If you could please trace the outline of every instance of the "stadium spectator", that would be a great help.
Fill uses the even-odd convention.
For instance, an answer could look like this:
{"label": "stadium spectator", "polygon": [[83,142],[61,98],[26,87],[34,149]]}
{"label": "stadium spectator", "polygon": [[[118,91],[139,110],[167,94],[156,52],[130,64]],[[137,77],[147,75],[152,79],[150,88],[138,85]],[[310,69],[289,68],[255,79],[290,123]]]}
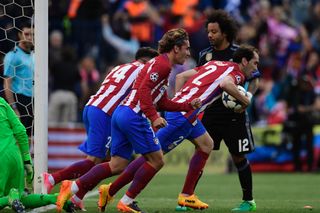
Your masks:
{"label": "stadium spectator", "polygon": [[[140,45],[137,39],[131,35],[131,33],[129,29],[123,29],[122,32],[122,37],[119,36],[114,33],[110,25],[108,15],[104,15],[103,17],[102,15],[102,28],[103,38],[111,45],[115,48],[118,53],[118,57],[116,61],[119,63],[125,63],[128,61],[132,61],[134,58],[135,54],[138,49]],[[129,23],[120,23],[122,22],[118,23],[122,26],[124,26]]]}
{"label": "stadium spectator", "polygon": [[18,27],[20,29],[18,32],[18,38],[19,42],[17,46],[12,50],[5,55],[4,62],[4,72],[5,80],[4,78],[5,97],[18,116],[20,117],[21,121],[26,128],[28,136],[31,137],[32,133],[33,119],[33,102],[32,98],[33,94],[34,65],[34,55],[33,47],[34,49],[33,38],[33,28],[29,22],[21,22]]}
{"label": "stadium spectator", "polygon": [[313,114],[316,110],[315,107],[316,95],[314,90],[313,81],[309,75],[298,74],[298,76],[289,75],[287,80],[288,86],[285,90],[283,95],[287,104],[287,119],[283,128],[283,132],[287,133],[291,138],[294,169],[296,171],[303,171],[303,165],[301,161],[301,153],[302,147],[306,146],[305,147],[307,151],[306,160],[307,158],[307,171],[313,171],[314,167],[314,147],[313,140],[314,136],[313,129],[315,121]]}
{"label": "stadium spectator", "polygon": [[[55,203],[57,199],[57,194],[53,195],[26,194],[24,190],[25,186],[25,177],[29,185],[33,180],[34,172],[32,163],[32,159],[29,150],[28,136],[26,133],[26,129],[8,103],[4,99],[0,97],[0,152],[1,154],[0,159],[2,163],[0,174],[0,210],[8,206],[14,211],[20,213],[26,213],[25,208],[34,208]],[[74,207],[70,201],[63,208],[68,212],[73,212]]]}
{"label": "stadium spectator", "polygon": [[[62,184],[57,205],[61,206],[75,193],[84,195],[101,181],[106,178],[120,173],[129,163],[133,149],[136,153],[140,153],[146,158],[146,162],[138,169],[138,173],[129,189],[131,197],[127,196],[126,202],[120,201],[118,207],[119,210],[132,209],[135,211],[140,211],[139,207],[132,201],[159,170],[160,170],[164,163],[160,145],[152,128],[158,129],[164,127],[167,123],[165,119],[159,116],[156,110],[156,105],[159,109],[173,111],[189,111],[199,106],[199,99],[194,100],[190,103],[176,103],[167,98],[166,86],[171,69],[173,64],[183,64],[188,56],[190,56],[188,35],[184,29],[173,29],[164,34],[163,38],[159,42],[159,51],[160,55],[147,63],[139,73],[131,91],[121,105],[119,105],[112,115],[112,121],[111,129],[112,133],[111,154],[111,161],[96,165],[90,171],[75,182],[65,181]],[[151,121],[151,125],[147,120],[147,117]]]}
{"label": "stadium spectator", "polygon": [[149,2],[149,0],[129,0],[124,3],[122,10],[119,10],[119,14],[120,13],[127,15],[130,22],[130,29],[132,36],[136,38],[139,41],[141,46],[152,46],[154,41],[154,35],[155,25],[162,26],[163,22],[158,12]]}
{"label": "stadium spectator", "polygon": [[[73,48],[69,47],[64,47],[62,51],[62,59],[52,66],[52,70],[50,70],[50,75],[51,73],[53,83],[52,87],[52,91],[49,98],[49,106],[48,121],[53,124],[62,123],[77,122],[78,98],[76,92],[76,88],[80,85],[81,77],[78,69],[77,64],[75,53]],[[80,91],[80,95],[83,93]]]}
{"label": "stadium spectator", "polygon": [[95,59],[89,56],[86,56],[81,60],[80,65],[81,86],[81,90],[83,94],[82,93],[81,98],[79,101],[79,105],[80,111],[82,111],[86,102],[90,97],[92,95],[94,95],[98,88],[98,83],[100,83],[100,72],[96,69],[96,65],[94,60]]}
{"label": "stadium spectator", "polygon": [[[219,150],[221,141],[222,139],[224,141],[228,148],[234,163],[237,168],[240,182],[243,193],[243,201],[239,207],[232,209],[235,211],[252,210],[256,209],[256,205],[253,199],[252,192],[252,177],[251,168],[249,163],[245,156],[246,153],[251,153],[254,149],[254,143],[248,118],[245,112],[239,114],[232,111],[224,106],[221,99],[213,103],[204,113],[202,122],[210,135],[214,141],[214,150]],[[236,23],[225,11],[217,10],[208,15],[206,25],[208,36],[211,46],[199,53],[199,61],[198,65],[202,65],[212,60],[216,60],[227,61],[232,60],[232,56],[238,47],[233,42],[236,35]],[[256,77],[255,79],[249,78],[250,82],[249,87],[248,86],[250,92],[255,93],[259,81]],[[255,71],[253,75],[259,76],[259,71]],[[233,144],[239,145],[235,148]],[[238,147],[244,147],[239,150]],[[233,132],[232,136],[229,132]],[[176,209],[180,209],[178,205]]]}
{"label": "stadium spectator", "polygon": [[[86,159],[75,163],[64,169],[51,174],[43,173],[44,185],[49,194],[53,186],[64,180],[68,180],[80,177],[90,170],[94,165],[103,162],[107,157],[107,153],[109,150],[111,139],[111,117],[114,110],[117,106],[129,92],[137,75],[145,63],[152,58],[158,55],[157,51],[151,48],[143,47],[138,50],[136,54],[136,60],[130,63],[116,66],[105,79],[97,93],[90,98],[83,111],[83,120],[85,124],[88,137],[78,148],[87,155]],[[75,202],[80,199],[75,199],[74,202],[79,204],[76,206],[81,206],[80,202]],[[83,195],[76,194],[82,200]]]}
{"label": "stadium spectator", "polygon": [[[189,207],[195,209],[204,209],[208,208],[208,204],[204,203],[198,199],[194,192],[199,177],[213,148],[213,141],[198,118],[196,116],[204,110],[213,102],[220,100],[221,93],[224,90],[241,102],[242,107],[238,112],[242,112],[250,103],[252,96],[251,92],[243,95],[238,90],[237,85],[244,83],[246,78],[251,78],[252,72],[256,71],[259,62],[259,58],[257,50],[251,46],[241,46],[233,55],[234,62],[211,61],[202,66],[196,68],[179,74],[180,78],[177,77],[176,88],[178,92],[172,100],[181,103],[188,102],[195,98],[200,98],[202,105],[200,109],[196,109],[188,112],[167,112],[166,117],[168,125],[157,132],[156,136],[159,140],[164,154],[169,152],[181,143],[184,139],[188,139],[196,146],[196,150],[189,164],[189,170],[182,193],[178,196],[178,204],[185,207]],[[134,176],[139,175],[137,168],[146,161],[144,157],[140,157],[130,164],[125,171],[111,185],[103,185],[99,187],[100,195],[98,204],[103,211],[108,201],[111,201],[116,192],[132,180]],[[195,74],[185,83],[184,78],[190,76],[191,73]],[[237,148],[239,144],[234,144],[233,147]],[[120,200],[126,200],[125,196]]]}

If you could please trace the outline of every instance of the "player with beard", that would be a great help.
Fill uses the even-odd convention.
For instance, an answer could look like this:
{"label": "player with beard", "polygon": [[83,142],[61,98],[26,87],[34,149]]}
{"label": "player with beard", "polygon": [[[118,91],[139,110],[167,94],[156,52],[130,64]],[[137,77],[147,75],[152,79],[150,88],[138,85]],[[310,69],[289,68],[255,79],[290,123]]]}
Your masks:
{"label": "player with beard", "polygon": [[[250,165],[245,155],[246,154],[252,152],[254,149],[254,142],[248,115],[245,112],[241,113],[236,113],[232,110],[225,108],[221,99],[215,102],[205,110],[202,121],[206,129],[214,141],[214,150],[219,150],[221,141],[223,140],[227,146],[238,172],[239,179],[243,194],[241,204],[231,211],[256,211],[256,204],[253,198],[252,191],[252,173]],[[198,67],[212,60],[227,61],[231,61],[234,53],[237,50],[238,46],[233,43],[237,32],[237,26],[235,20],[224,11],[222,10],[215,10],[207,16],[206,27],[210,46],[199,53]],[[248,87],[248,91],[254,94],[258,88],[260,73],[258,70],[252,74],[251,78],[247,79],[249,83]],[[177,75],[177,79],[180,79],[180,87],[192,76],[196,73],[192,70]],[[187,210],[185,207],[177,206],[175,210],[180,211]],[[236,142],[238,146],[233,146]]]}

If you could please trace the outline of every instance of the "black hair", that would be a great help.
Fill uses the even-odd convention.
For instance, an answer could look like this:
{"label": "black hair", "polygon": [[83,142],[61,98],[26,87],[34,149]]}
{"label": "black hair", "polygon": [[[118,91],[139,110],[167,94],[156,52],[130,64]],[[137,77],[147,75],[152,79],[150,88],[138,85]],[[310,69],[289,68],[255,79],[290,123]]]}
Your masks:
{"label": "black hair", "polygon": [[242,58],[246,58],[247,61],[250,61],[254,56],[254,52],[258,53],[258,50],[254,47],[253,46],[244,44],[245,45],[242,45],[234,52],[233,57],[233,62],[237,63],[241,63],[242,59]]}
{"label": "black hair", "polygon": [[16,27],[21,31],[24,29],[22,28],[32,28],[33,26],[31,22],[32,21],[26,20],[24,21],[20,21],[16,23]]}
{"label": "black hair", "polygon": [[227,41],[231,43],[235,38],[237,33],[238,27],[236,21],[225,11],[220,9],[218,10],[213,10],[207,15],[206,28],[207,30],[209,22],[210,23],[218,23],[219,26],[222,33],[224,33],[226,36]]}
{"label": "black hair", "polygon": [[144,57],[154,58],[155,57],[159,55],[159,53],[154,49],[150,47],[143,47],[139,48],[135,55],[135,59],[138,60]]}

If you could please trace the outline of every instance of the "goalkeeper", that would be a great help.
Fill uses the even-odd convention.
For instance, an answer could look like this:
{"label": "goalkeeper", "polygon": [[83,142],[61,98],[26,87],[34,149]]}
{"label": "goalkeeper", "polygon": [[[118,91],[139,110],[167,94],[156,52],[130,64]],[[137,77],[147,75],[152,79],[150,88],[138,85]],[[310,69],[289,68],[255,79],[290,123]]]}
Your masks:
{"label": "goalkeeper", "polygon": [[[55,204],[57,196],[53,194],[49,195],[31,194],[25,194],[24,191],[25,184],[24,177],[24,172],[26,172],[26,176],[27,182],[32,183],[34,174],[31,156],[30,157],[28,137],[26,133],[26,129],[20,121],[15,113],[10,106],[4,99],[0,97],[0,160],[1,164],[0,177],[0,210],[8,206],[12,208],[15,212],[25,212],[25,208],[34,208],[50,204]],[[74,208],[70,202],[65,205],[65,210],[69,212],[73,212]]]}

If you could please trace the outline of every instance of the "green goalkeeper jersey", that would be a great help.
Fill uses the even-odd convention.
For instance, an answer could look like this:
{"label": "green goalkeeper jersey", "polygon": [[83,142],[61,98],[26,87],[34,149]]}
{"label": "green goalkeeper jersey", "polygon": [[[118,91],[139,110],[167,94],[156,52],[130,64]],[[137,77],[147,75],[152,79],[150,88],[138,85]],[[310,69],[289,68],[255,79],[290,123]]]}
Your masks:
{"label": "green goalkeeper jersey", "polygon": [[29,147],[28,137],[26,133],[26,129],[25,128],[13,110],[10,106],[4,99],[0,97],[0,153],[3,153],[4,150],[8,149],[13,146],[16,146],[16,142],[18,143],[21,154],[24,161],[30,160]]}

